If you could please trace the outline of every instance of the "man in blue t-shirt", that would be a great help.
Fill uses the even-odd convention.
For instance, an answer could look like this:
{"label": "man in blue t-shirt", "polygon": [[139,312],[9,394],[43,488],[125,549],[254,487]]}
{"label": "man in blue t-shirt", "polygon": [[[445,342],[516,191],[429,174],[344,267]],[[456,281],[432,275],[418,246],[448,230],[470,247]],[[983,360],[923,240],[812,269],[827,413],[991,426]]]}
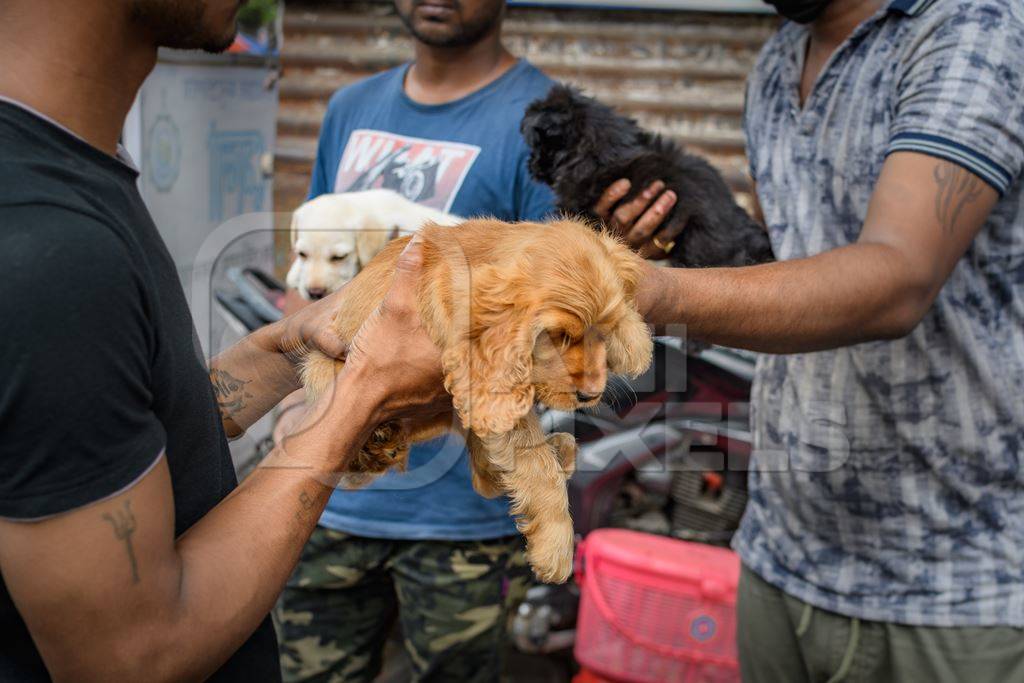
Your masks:
{"label": "man in blue t-shirt", "polygon": [[[498,678],[510,587],[528,576],[521,543],[505,499],[486,500],[473,491],[463,441],[453,435],[411,449],[408,472],[388,474],[362,491],[336,490],[283,595],[278,612],[285,680],[371,681],[380,670],[384,642],[397,612],[416,680],[494,681]],[[415,39],[415,61],[340,90],[332,97],[322,129],[309,198],[326,193],[389,187],[424,205],[466,217],[486,215],[509,221],[543,219],[556,209],[550,189],[532,180],[527,169],[528,150],[518,128],[527,104],[548,92],[553,82],[528,62],[514,58],[500,42],[500,27],[505,0],[467,0],[451,5],[397,0],[396,9]]]}

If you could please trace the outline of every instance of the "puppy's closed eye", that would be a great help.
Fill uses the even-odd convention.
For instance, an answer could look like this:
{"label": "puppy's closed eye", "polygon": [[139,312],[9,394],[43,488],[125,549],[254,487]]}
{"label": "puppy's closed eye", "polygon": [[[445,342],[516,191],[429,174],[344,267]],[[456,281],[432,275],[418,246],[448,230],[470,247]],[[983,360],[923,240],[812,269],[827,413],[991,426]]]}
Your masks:
{"label": "puppy's closed eye", "polygon": [[[561,329],[550,329],[546,331],[546,338],[550,341],[554,348],[562,350],[576,342],[576,339],[566,331]],[[544,337],[539,337],[537,343],[542,345]]]}
{"label": "puppy's closed eye", "polygon": [[342,262],[347,259],[348,255],[332,255],[329,260],[333,263],[338,263]]}

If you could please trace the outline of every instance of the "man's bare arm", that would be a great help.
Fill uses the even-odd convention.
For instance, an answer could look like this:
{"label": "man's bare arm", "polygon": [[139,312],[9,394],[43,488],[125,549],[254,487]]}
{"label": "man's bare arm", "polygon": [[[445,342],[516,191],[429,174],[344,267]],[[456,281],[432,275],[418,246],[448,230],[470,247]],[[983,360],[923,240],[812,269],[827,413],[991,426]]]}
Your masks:
{"label": "man's bare arm", "polygon": [[[313,406],[300,428],[233,492],[179,538],[175,539],[173,498],[168,468],[164,459],[129,490],[109,499],[39,522],[0,521],[0,566],[8,589],[53,678],[58,681],[172,681],[205,679],[231,656],[266,616],[293,568],[330,495],[334,472],[340,470],[379,422],[451,408],[442,387],[439,355],[415,317],[413,287],[394,287],[381,309],[364,325],[331,394]],[[400,358],[385,349],[403,348]],[[409,266],[400,264],[398,281]]]}
{"label": "man's bare arm", "polygon": [[336,294],[308,306],[281,321],[257,330],[211,360],[209,374],[225,429],[229,438],[237,437],[268,412],[286,396],[300,387],[297,364],[304,350],[314,348],[334,357],[343,358],[346,350],[343,342],[329,332],[328,324],[338,305]]}
{"label": "man's bare arm", "polygon": [[[292,467],[262,466],[179,540],[174,540],[174,509],[168,468],[164,458],[137,484],[121,496],[45,521],[33,523],[0,522],[0,561],[7,586],[55,681],[151,680],[204,680],[238,649],[269,611],[293,567],[331,491],[317,480],[330,474],[303,459],[288,459],[278,451],[269,456]],[[366,431],[352,422],[347,434],[334,430],[330,439],[343,448],[353,448]],[[348,391],[356,388],[343,381],[338,388]],[[293,445],[295,449],[309,449],[308,442]]]}
{"label": "man's bare arm", "polygon": [[659,325],[684,324],[690,337],[716,343],[772,353],[808,352],[868,341],[904,337],[919,323],[957,263],[987,219],[999,196],[993,188],[971,173],[954,164],[925,155],[903,152],[890,155],[878,180],[863,230],[857,243],[807,258],[745,268],[723,269],[649,269],[641,290],[641,306],[649,322]]}

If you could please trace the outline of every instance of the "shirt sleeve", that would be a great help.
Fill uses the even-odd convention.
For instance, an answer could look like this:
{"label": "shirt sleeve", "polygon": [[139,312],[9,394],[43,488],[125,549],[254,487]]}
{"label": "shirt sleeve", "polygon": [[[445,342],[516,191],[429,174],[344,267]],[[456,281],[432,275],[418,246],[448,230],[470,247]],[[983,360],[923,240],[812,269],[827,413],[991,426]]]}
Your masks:
{"label": "shirt sleeve", "polygon": [[316,157],[313,168],[307,201],[313,199],[321,195],[334,192],[334,186],[338,163],[339,141],[343,132],[342,107],[339,102],[343,96],[344,90],[337,93],[332,97],[322,123],[318,141]]}
{"label": "shirt sleeve", "polygon": [[323,135],[321,132],[321,143],[318,150],[312,172],[311,180],[307,200],[311,200],[321,195],[329,192],[328,177],[326,169],[326,164],[322,150],[323,145],[322,140]]}
{"label": "shirt sleeve", "polygon": [[330,181],[329,174],[327,170],[327,154],[325,151],[326,144],[325,139],[328,133],[328,118],[325,118],[322,127],[319,138],[318,147],[312,173],[310,185],[307,200],[313,199],[323,194],[331,192]]}
{"label": "shirt sleeve", "polygon": [[903,62],[898,87],[896,109],[887,153],[910,151],[927,154],[953,162],[976,174],[1004,195],[1019,176],[1024,166],[1024,62],[1024,23],[1004,3],[983,2],[958,3],[949,13],[932,18],[926,13],[914,20],[934,22],[931,28],[909,46]]}
{"label": "shirt sleeve", "polygon": [[165,430],[152,410],[151,367],[156,341],[142,284],[125,247],[112,230],[96,220],[66,209],[30,205],[0,208],[0,272],[5,273],[0,312],[5,328],[0,341],[0,502],[0,517],[21,520],[45,518],[98,501],[124,490],[144,475],[161,456],[165,442]]}
{"label": "shirt sleeve", "polygon": [[528,168],[528,153],[524,153],[520,158],[517,171],[517,219],[521,221],[541,221],[552,218],[557,212],[557,206],[554,193],[550,187],[533,179]]}

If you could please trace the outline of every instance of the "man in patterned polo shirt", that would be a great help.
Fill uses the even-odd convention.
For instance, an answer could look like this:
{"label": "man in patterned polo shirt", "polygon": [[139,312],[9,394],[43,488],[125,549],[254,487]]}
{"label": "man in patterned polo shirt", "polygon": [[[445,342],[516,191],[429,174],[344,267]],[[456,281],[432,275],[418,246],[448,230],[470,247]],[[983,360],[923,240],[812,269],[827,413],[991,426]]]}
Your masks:
{"label": "man in patterned polo shirt", "polygon": [[[748,268],[693,270],[649,269],[641,301],[652,323],[684,323],[695,338],[767,352],[760,360],[752,398],[755,459],[749,508],[734,542],[744,564],[739,607],[739,644],[745,680],[793,683],[801,681],[1024,681],[1024,302],[1024,4],[1017,0],[775,0],[772,4],[789,19],[765,47],[748,85],[745,125],[756,192],[779,263]],[[647,231],[625,225],[624,232],[635,245],[651,239]]]}

